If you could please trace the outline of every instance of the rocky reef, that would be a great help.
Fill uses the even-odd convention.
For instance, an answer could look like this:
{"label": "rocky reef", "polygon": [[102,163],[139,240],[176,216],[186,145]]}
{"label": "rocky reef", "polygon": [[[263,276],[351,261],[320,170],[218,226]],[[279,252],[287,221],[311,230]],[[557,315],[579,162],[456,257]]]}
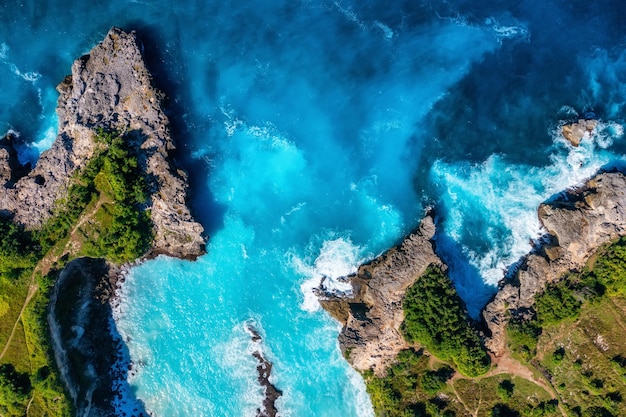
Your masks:
{"label": "rocky reef", "polygon": [[486,341],[486,346],[497,356],[503,355],[505,347],[505,327],[510,317],[526,315],[533,304],[535,296],[544,289],[547,283],[561,279],[567,272],[579,272],[598,248],[626,234],[626,176],[620,172],[607,172],[596,175],[581,187],[561,193],[538,208],[539,220],[548,233],[544,237],[545,243],[524,259],[512,279],[502,283],[495,297],[483,310],[483,316],[491,334]]}
{"label": "rocky reef", "polygon": [[94,136],[98,129],[121,132],[140,151],[140,160],[150,186],[150,199],[148,208],[154,228],[153,254],[161,253],[183,258],[195,258],[204,252],[203,227],[192,218],[186,203],[187,178],[185,173],[171,164],[169,154],[175,147],[169,129],[169,122],[161,107],[162,95],[153,85],[141,53],[141,45],[134,33],[127,33],[117,28],[112,28],[101,43],[94,47],[91,52],[74,62],[71,75],[67,76],[57,88],[60,94],[57,107],[59,126],[57,138],[50,149],[42,153],[34,169],[16,181],[9,160],[11,156],[6,145],[0,148],[0,158],[7,161],[0,173],[0,211],[12,215],[14,220],[35,229],[52,215],[57,200],[63,198],[73,175],[85,166],[96,150]]}
{"label": "rocky reef", "polygon": [[574,146],[579,146],[582,140],[589,137],[595,132],[598,125],[598,121],[594,119],[579,119],[577,122],[569,123],[562,126],[561,130],[562,136],[566,139]]}
{"label": "rocky reef", "polygon": [[323,285],[319,288],[320,302],[325,309],[344,325],[339,337],[340,346],[348,360],[358,371],[372,370],[377,374],[382,374],[400,351],[409,347],[400,332],[400,327],[404,319],[403,301],[406,291],[415,281],[421,277],[429,266],[436,265],[443,267],[443,262],[435,253],[432,239],[435,233],[434,215],[430,212],[422,221],[417,230],[402,241],[400,245],[391,249],[367,264],[360,266],[356,274],[347,277],[353,288],[353,295],[343,296],[326,291]]}

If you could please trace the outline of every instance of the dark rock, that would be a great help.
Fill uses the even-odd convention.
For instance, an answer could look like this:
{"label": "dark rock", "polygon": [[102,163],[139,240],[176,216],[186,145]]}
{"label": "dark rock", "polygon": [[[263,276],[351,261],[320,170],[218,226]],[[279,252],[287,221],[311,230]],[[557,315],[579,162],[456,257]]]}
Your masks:
{"label": "dark rock", "polygon": [[[69,263],[60,274],[51,295],[48,317],[48,321],[55,358],[63,380],[73,401],[76,411],[76,415],[92,417],[112,417],[117,415],[112,399],[120,395],[114,387],[118,380],[126,381],[126,373],[116,368],[124,345],[120,343],[120,338],[116,331],[109,302],[112,292],[109,276],[109,267],[103,259],[81,258]],[[137,404],[137,411],[133,416],[148,416],[139,400],[128,398]]]}

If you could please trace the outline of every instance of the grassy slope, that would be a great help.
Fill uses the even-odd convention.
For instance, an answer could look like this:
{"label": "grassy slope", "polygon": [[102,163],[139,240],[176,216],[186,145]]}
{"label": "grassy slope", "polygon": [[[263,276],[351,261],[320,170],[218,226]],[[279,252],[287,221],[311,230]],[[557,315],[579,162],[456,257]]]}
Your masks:
{"label": "grassy slope", "polygon": [[[70,260],[79,256],[103,257],[115,263],[122,263],[135,259],[145,253],[152,238],[149,219],[139,207],[147,198],[142,173],[132,152],[118,135],[100,131],[95,137],[102,151],[88,163],[86,169],[74,178],[66,199],[58,202],[55,214],[41,229],[34,232],[19,231],[9,236],[5,234],[0,242],[5,244],[0,255],[0,300],[5,306],[0,322],[0,389],[0,416],[69,416],[71,412],[70,402],[60,383],[51,354],[45,317],[49,291],[59,270]],[[23,246],[29,257],[26,263],[23,254],[13,250],[21,240],[31,243]]]}

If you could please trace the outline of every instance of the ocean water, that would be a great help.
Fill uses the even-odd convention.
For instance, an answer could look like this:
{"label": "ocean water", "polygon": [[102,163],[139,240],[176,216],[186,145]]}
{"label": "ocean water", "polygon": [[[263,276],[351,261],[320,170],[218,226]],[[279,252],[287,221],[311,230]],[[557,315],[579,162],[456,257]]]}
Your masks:
{"label": "ocean water", "polygon": [[[254,416],[263,398],[251,352],[259,348],[274,365],[272,381],[283,393],[277,404],[281,416],[373,416],[362,378],[344,362],[337,344],[338,324],[321,310],[311,290],[322,277],[335,278],[355,271],[358,264],[384,251],[417,226],[426,206],[434,206],[438,216],[437,250],[450,265],[451,276],[474,317],[494,292],[496,283],[542,233],[534,212],[539,203],[622,159],[626,149],[623,128],[626,97],[626,28],[621,19],[626,7],[619,1],[435,1],[177,1],[109,1],[102,4],[26,1],[0,3],[0,131],[14,130],[22,135],[22,159],[31,161],[54,140],[56,86],[69,71],[72,60],[87,52],[114,25],[139,32],[156,85],[168,94],[167,108],[180,146],[178,157],[191,171],[194,210],[210,235],[207,254],[195,262],[160,257],[131,269],[122,289],[115,319],[134,366],[128,381],[132,392],[154,416]],[[559,125],[591,111],[602,121],[598,133],[574,149],[559,134]],[[264,340],[253,344],[245,328],[252,323]],[[342,282],[334,282],[338,291],[351,291]]]}

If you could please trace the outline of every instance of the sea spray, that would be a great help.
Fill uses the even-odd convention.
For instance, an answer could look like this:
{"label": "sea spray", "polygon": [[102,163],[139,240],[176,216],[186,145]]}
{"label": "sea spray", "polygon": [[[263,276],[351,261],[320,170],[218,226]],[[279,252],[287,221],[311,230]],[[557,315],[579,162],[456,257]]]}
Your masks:
{"label": "sea spray", "polygon": [[[596,132],[583,141],[579,147],[573,147],[561,136],[559,127],[553,130],[553,150],[550,155],[551,165],[540,167],[510,164],[504,156],[493,155],[481,164],[458,163],[449,164],[441,160],[436,161],[431,168],[432,182],[439,184],[440,202],[444,212],[443,233],[453,239],[461,249],[462,254],[449,245],[441,245],[442,255],[451,266],[451,274],[463,299],[467,302],[472,315],[476,316],[495,288],[496,283],[503,278],[508,268],[532,248],[532,243],[544,233],[536,215],[536,210],[539,204],[562,190],[582,183],[615,157],[608,149],[614,141],[622,137],[623,130],[620,124],[613,122],[599,123]],[[463,263],[468,262],[492,289],[486,288],[483,293],[477,292],[476,282],[467,283],[472,274]],[[460,256],[465,259],[454,260]]]}

